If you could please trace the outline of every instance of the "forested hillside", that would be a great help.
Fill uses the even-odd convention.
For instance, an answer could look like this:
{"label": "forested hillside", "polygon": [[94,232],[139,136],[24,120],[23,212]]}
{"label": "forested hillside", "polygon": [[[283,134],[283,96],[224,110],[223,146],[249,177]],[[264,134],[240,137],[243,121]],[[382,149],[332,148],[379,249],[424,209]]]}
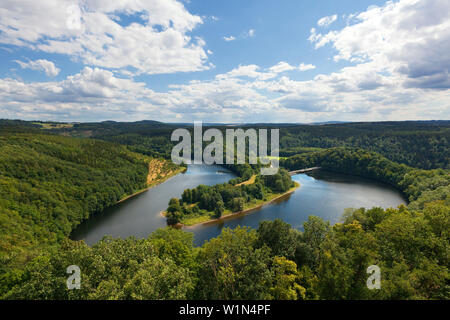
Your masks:
{"label": "forested hillside", "polygon": [[280,156],[291,156],[299,153],[297,147],[315,147],[322,148],[345,147],[354,147],[361,148],[367,151],[374,151],[393,161],[406,164],[410,166],[425,169],[434,169],[439,168],[450,169],[450,122],[446,121],[430,122],[391,122],[369,123],[357,123],[322,125],[290,127],[281,130],[280,142]]}
{"label": "forested hillside", "polygon": [[[146,187],[149,170],[149,158],[143,155],[130,152],[126,147],[96,140],[70,138],[45,134],[18,133],[0,130],[0,287],[4,289],[9,277],[14,277],[15,267],[19,268],[44,247],[48,247],[66,238],[74,227],[91,215],[115,203],[122,198]],[[158,160],[164,164],[161,170],[166,171],[173,170],[174,165],[164,160]]]}
{"label": "forested hillside", "polygon": [[[298,231],[281,221],[262,222],[257,230],[242,228],[231,230],[225,229],[218,238],[212,239],[200,247],[193,247],[192,234],[171,228],[158,230],[146,239],[106,239],[91,247],[68,239],[68,234],[80,221],[129,194],[147,186],[149,156],[131,152],[132,145],[124,146],[94,139],[64,137],[46,133],[70,134],[60,124],[48,125],[25,123],[19,126],[13,122],[0,129],[0,296],[4,299],[450,299],[449,253],[450,249],[450,171],[445,169],[425,170],[394,162],[376,153],[357,148],[304,149],[302,153],[281,159],[281,166],[291,169],[319,166],[328,170],[363,176],[391,184],[403,192],[409,198],[409,204],[396,209],[364,208],[343,212],[342,223],[332,225],[312,215],[304,224],[304,231]],[[74,264],[80,266],[83,273],[82,290],[66,290],[66,267]],[[366,286],[366,267],[373,264],[379,265],[382,273],[381,290],[369,291]],[[248,166],[237,166],[232,168],[239,176],[231,185],[237,185],[253,176],[255,168]],[[208,192],[225,194],[236,189],[215,186],[204,189],[203,205],[209,206]],[[186,202],[203,201],[190,191],[184,195]],[[258,190],[244,184],[240,189],[258,196]],[[258,181],[276,189],[278,181]],[[155,150],[150,143],[142,152],[146,154]],[[406,150],[398,144],[398,154],[406,154]],[[173,165],[167,164],[161,170],[173,170]],[[439,150],[449,149],[439,141]]]}
{"label": "forested hillside", "polygon": [[[304,125],[285,124],[281,125],[270,124],[261,124],[241,125],[242,128],[280,128],[280,156],[287,157],[306,152],[316,151],[320,148],[349,147],[354,147],[376,152],[395,162],[407,164],[412,167],[427,169],[435,169],[439,168],[450,169],[450,121],[406,121],[401,122],[347,123],[338,124]],[[127,145],[131,150],[152,156],[162,156],[169,159],[171,150],[174,144],[169,140],[173,129],[184,127],[189,128],[188,124],[168,124],[152,121],[143,121],[131,123],[125,123],[108,121],[99,123],[84,123],[66,124],[0,120],[0,126],[7,124],[12,127],[19,125],[34,129],[38,129],[59,134],[100,139]],[[229,127],[218,124],[213,127],[224,130]]]}

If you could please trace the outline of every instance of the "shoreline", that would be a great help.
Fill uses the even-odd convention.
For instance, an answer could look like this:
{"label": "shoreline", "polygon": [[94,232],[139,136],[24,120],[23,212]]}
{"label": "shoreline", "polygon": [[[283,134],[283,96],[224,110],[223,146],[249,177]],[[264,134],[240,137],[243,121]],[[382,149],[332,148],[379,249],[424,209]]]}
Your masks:
{"label": "shoreline", "polygon": [[[297,182],[295,182],[295,186],[284,193],[279,195],[272,199],[256,205],[253,207],[226,215],[219,218],[209,220],[191,225],[186,225],[182,223],[179,223],[174,227],[179,228],[189,229],[204,225],[214,224],[222,222],[233,218],[241,215],[245,215],[253,211],[261,209],[262,207],[291,194],[295,192],[301,185]],[[163,218],[165,211],[161,211],[160,214]]]}
{"label": "shoreline", "polygon": [[175,171],[161,179],[152,183],[145,188],[123,198],[116,202],[114,205],[116,205],[136,196],[143,193],[156,186],[160,184],[181,173],[182,173],[186,172],[187,168],[185,167],[181,167],[181,168]]}

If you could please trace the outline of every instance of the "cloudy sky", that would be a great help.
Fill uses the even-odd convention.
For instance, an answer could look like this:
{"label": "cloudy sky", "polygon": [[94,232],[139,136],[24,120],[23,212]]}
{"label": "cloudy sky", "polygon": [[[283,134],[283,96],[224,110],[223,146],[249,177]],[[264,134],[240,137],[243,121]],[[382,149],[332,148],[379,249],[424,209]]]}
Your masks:
{"label": "cloudy sky", "polygon": [[284,1],[264,0],[83,0],[0,0],[0,118],[17,118],[30,120],[79,121],[131,121],[149,119],[170,122],[186,122],[196,120],[208,122],[306,122],[340,120],[351,121],[450,119],[450,0],[404,0],[394,1],[358,0]]}

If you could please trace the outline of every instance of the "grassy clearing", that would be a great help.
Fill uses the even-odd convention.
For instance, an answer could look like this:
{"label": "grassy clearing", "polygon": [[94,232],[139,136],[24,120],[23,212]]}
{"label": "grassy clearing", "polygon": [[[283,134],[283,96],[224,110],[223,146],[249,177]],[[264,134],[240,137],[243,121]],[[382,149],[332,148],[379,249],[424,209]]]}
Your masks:
{"label": "grassy clearing", "polygon": [[285,159],[288,157],[280,157],[270,156],[267,156],[263,157],[257,157],[261,160],[267,159],[268,160],[276,160]]}
{"label": "grassy clearing", "polygon": [[246,181],[243,182],[236,185],[237,186],[246,185],[250,185],[256,182],[255,181],[257,175],[253,175],[251,178]]}
{"label": "grassy clearing", "polygon": [[41,127],[41,129],[60,129],[69,128],[73,128],[73,124],[65,123],[49,123],[33,122],[33,124],[40,125]]}

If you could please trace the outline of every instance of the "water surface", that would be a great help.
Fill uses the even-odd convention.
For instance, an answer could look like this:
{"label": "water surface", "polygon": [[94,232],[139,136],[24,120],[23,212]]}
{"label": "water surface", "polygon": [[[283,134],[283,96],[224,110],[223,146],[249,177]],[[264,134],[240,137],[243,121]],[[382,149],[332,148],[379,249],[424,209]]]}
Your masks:
{"label": "water surface", "polygon": [[293,180],[299,182],[301,186],[294,193],[251,213],[234,218],[219,224],[198,226],[190,229],[195,235],[195,243],[200,246],[204,241],[217,236],[224,227],[234,228],[239,225],[257,228],[260,221],[271,220],[279,218],[288,223],[293,227],[299,230],[303,230],[303,222],[307,220],[310,215],[318,216],[333,223],[339,222],[345,209],[349,208],[396,207],[401,204],[407,204],[401,193],[388,185],[371,180],[353,176],[334,173],[319,170],[304,174],[292,176]]}
{"label": "water surface", "polygon": [[[204,225],[185,229],[195,234],[195,244],[200,245],[206,240],[218,236],[224,227],[234,228],[239,225],[257,228],[260,221],[279,218],[300,230],[304,221],[312,214],[334,223],[338,222],[346,208],[396,207],[406,203],[400,192],[389,186],[372,180],[318,170],[307,174],[301,174],[293,176],[293,180],[299,182],[301,187],[292,194],[251,213],[216,224]],[[142,238],[146,237],[155,230],[166,226],[166,221],[159,213],[166,209],[171,198],[180,198],[183,191],[187,188],[192,188],[200,184],[211,185],[225,182],[236,176],[217,166],[196,165],[188,167],[186,174],[180,174],[153,188],[141,194],[104,211],[100,214],[94,216],[78,227],[72,234],[72,238],[76,240],[84,239],[88,244],[94,244],[106,235],[124,238],[131,236]]]}
{"label": "water surface", "polygon": [[167,209],[170,198],[180,198],[184,190],[188,188],[193,188],[201,184],[208,185],[213,185],[226,182],[235,177],[233,173],[219,166],[195,165],[191,165],[185,173],[176,175],[163,183],[152,188],[91,217],[76,228],[70,237],[75,240],[83,240],[90,245],[94,244],[100,240],[106,235],[123,238],[134,236],[138,238],[145,238],[155,230],[166,226],[166,219],[160,215],[160,212]]}

